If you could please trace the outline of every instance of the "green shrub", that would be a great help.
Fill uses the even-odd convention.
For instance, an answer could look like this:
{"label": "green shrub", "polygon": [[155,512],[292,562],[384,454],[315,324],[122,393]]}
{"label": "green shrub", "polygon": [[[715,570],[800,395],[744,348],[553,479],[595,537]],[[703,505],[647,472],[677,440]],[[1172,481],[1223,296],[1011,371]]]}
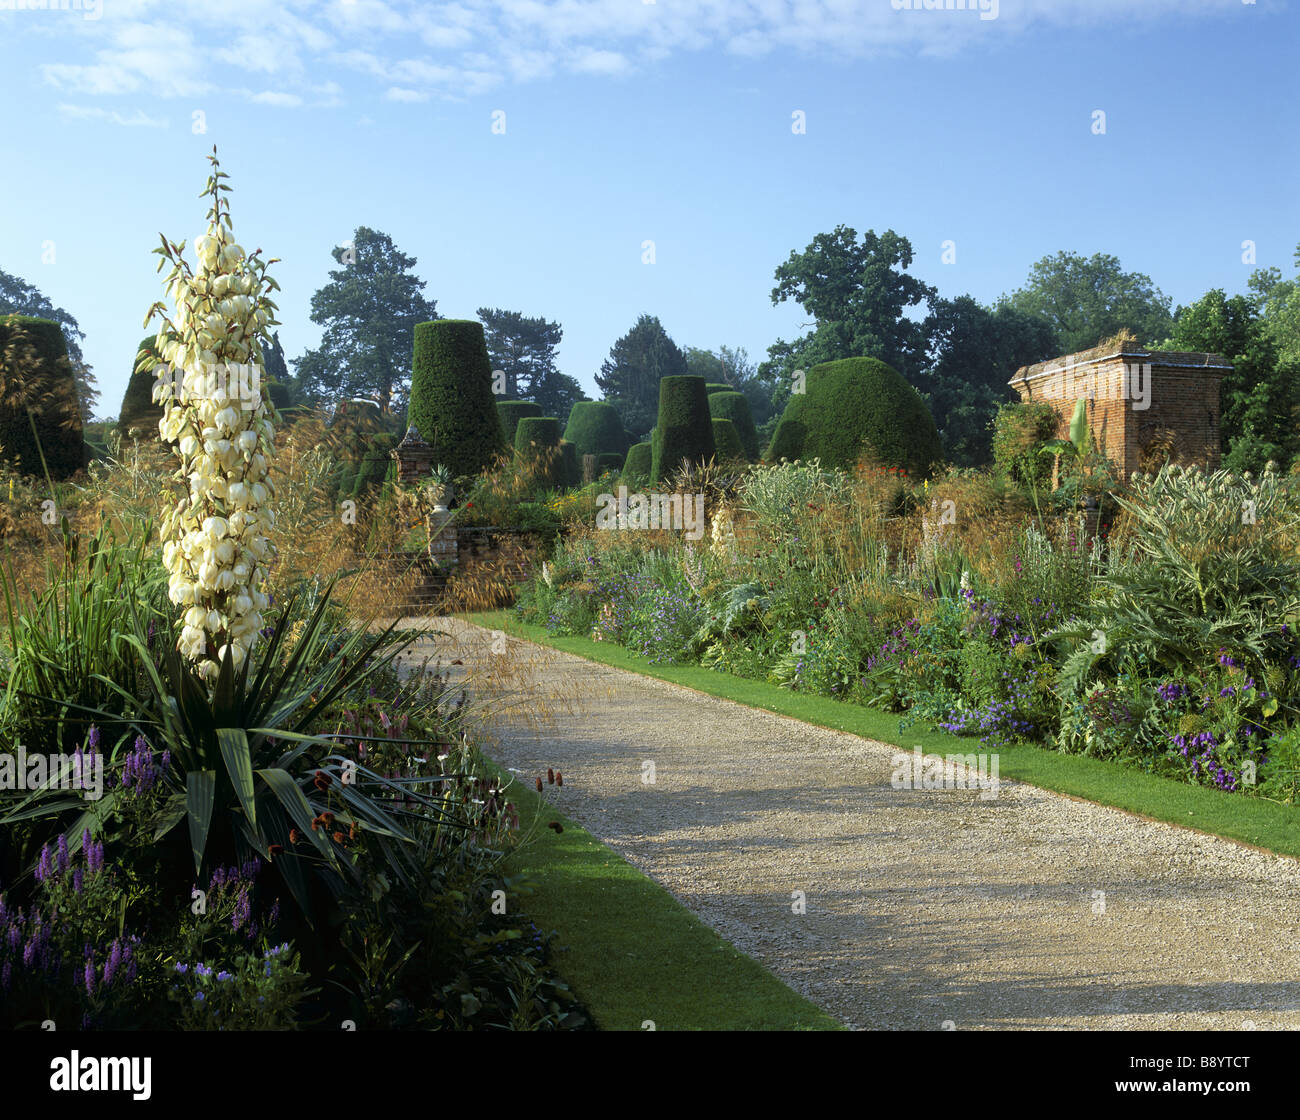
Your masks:
{"label": "green shrub", "polygon": [[158,361],[158,355],[154,348],[155,336],[151,335],[141,341],[137,348],[135,365],[122,401],[118,424],[120,434],[125,438],[132,427],[140,429],[140,438],[157,438],[159,422],[163,414],[162,406],[153,401],[152,395],[157,373],[154,368],[144,369],[141,364],[145,360]]}
{"label": "green shrub", "polygon": [[916,390],[892,368],[875,358],[851,358],[814,366],[807,374],[804,393],[791,396],[766,455],[767,460],[818,458],[823,467],[849,469],[865,455],[870,455],[883,465],[901,468],[913,476],[927,476],[942,459],[941,443],[930,412]]}
{"label": "green shrub", "polygon": [[675,375],[661,378],[658,419],[652,439],[652,482],[661,482],[676,471],[683,460],[694,462],[711,460],[716,453],[704,379],[698,376]]}
{"label": "green shrub", "polygon": [[1000,406],[994,422],[993,451],[996,471],[1021,486],[1042,488],[1050,481],[1052,468],[1050,456],[1038,453],[1045,442],[1055,437],[1060,421],[1057,411],[1047,402],[1026,402],[1022,401]]}
{"label": "green shrub", "polygon": [[715,458],[720,462],[742,460],[747,458],[735,424],[730,419],[715,418],[711,421],[716,449]]}
{"label": "green shrub", "polygon": [[548,486],[564,486],[564,467],[559,420],[554,417],[523,417],[516,427],[515,450],[536,474],[539,481]]}
{"label": "green shrub", "polygon": [[602,455],[612,453],[623,455],[627,449],[626,434],[618,414],[613,405],[604,401],[579,401],[573,405],[563,438],[574,445],[579,461],[586,454]]}
{"label": "green shrub", "polygon": [[496,405],[503,432],[503,437],[507,445],[513,447],[518,423],[520,419],[527,417],[539,417],[544,414],[541,406],[533,402],[525,401],[500,401]]}
{"label": "green shrub", "polygon": [[629,478],[648,481],[652,467],[652,448],[649,442],[635,443],[630,447],[625,460],[624,472]]}
{"label": "green shrub", "polygon": [[726,383],[715,383],[706,383],[706,393],[711,396],[715,393],[722,392],[727,392],[734,391],[732,386]]}
{"label": "green shrub", "polygon": [[492,372],[482,324],[475,320],[439,320],[418,324],[415,328],[412,379],[408,421],[435,450],[435,461],[445,464],[455,477],[476,475],[506,449],[501,421],[492,392]]}
{"label": "green shrub", "polygon": [[65,338],[57,322],[28,316],[12,315],[0,317],[0,456],[15,461],[21,474],[42,475],[42,453],[52,479],[65,479],[85,465],[85,450],[73,368],[69,360]]}
{"label": "green shrub", "polygon": [[570,488],[581,485],[581,466],[575,448],[572,444],[562,440],[560,445],[561,459],[561,466],[560,471],[563,487]]}
{"label": "green shrub", "polygon": [[745,458],[752,461],[758,459],[760,454],[759,438],[747,398],[741,393],[729,390],[709,393],[709,405],[711,416],[715,419],[730,420],[734,425],[741,442]]}
{"label": "green shrub", "polygon": [[598,476],[606,471],[618,472],[622,470],[624,459],[624,455],[617,453],[601,453],[596,456],[596,466]]}

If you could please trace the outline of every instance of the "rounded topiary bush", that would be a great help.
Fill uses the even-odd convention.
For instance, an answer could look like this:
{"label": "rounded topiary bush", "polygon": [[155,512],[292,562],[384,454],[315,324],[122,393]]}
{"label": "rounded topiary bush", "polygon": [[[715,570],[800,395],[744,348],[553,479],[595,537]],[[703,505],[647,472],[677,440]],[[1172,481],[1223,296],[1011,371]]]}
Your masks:
{"label": "rounded topiary bush", "polygon": [[156,336],[151,335],[141,341],[137,348],[136,359],[122,402],[118,423],[119,432],[125,438],[133,427],[140,430],[139,439],[159,438],[159,423],[163,415],[162,405],[153,401],[153,390],[156,379],[156,368],[142,369],[139,364],[145,359],[159,360],[155,346]]}
{"label": "rounded topiary bush", "polygon": [[731,420],[741,442],[745,459],[756,460],[760,453],[759,439],[747,398],[742,393],[730,390],[720,392],[714,392],[709,395],[709,405],[711,416],[715,419]]}
{"label": "rounded topiary bush", "polygon": [[597,475],[609,471],[621,471],[624,461],[624,456],[618,453],[609,452],[598,454],[596,460]]}
{"label": "rounded topiary bush", "polygon": [[769,461],[818,458],[824,467],[848,469],[867,454],[885,466],[899,467],[915,476],[927,476],[942,459],[941,443],[933,420],[920,394],[895,370],[876,358],[851,358],[817,365],[808,371],[804,393],[792,395],[773,436],[766,457]]}
{"label": "rounded topiary bush", "polygon": [[523,417],[516,427],[515,449],[538,473],[539,479],[549,485],[565,486],[565,470],[561,445],[560,421],[554,417]]}
{"label": "rounded topiary bush", "polygon": [[689,375],[674,375],[661,378],[658,419],[654,430],[652,444],[652,480],[657,483],[664,480],[677,470],[683,460],[708,462],[716,453],[704,377]]}
{"label": "rounded topiary bush", "polygon": [[482,324],[475,320],[439,320],[417,324],[414,331],[413,364],[408,421],[435,450],[435,462],[447,465],[454,477],[478,474],[506,449],[502,427],[492,390],[492,372]]}
{"label": "rounded topiary bush", "polygon": [[641,442],[631,446],[627,454],[624,465],[624,473],[628,478],[643,481],[649,481],[652,465],[652,448],[650,442]]}
{"label": "rounded topiary bush", "polygon": [[0,316],[0,456],[15,462],[20,473],[39,476],[43,473],[42,456],[52,478],[65,479],[85,465],[86,454],[73,366],[68,358],[66,340],[57,322],[23,315]]}
{"label": "rounded topiary bush", "polygon": [[712,425],[716,450],[715,457],[718,462],[742,460],[747,458],[738,432],[734,423],[729,419],[713,418]]}
{"label": "rounded topiary bush", "polygon": [[578,401],[572,407],[563,438],[573,444],[579,459],[586,454],[598,455],[616,453],[621,456],[627,451],[625,432],[618,413],[611,403],[603,401]]}
{"label": "rounded topiary bush", "polygon": [[540,417],[544,414],[541,406],[532,401],[498,401],[497,408],[502,428],[504,442],[513,448],[518,422],[525,417]]}

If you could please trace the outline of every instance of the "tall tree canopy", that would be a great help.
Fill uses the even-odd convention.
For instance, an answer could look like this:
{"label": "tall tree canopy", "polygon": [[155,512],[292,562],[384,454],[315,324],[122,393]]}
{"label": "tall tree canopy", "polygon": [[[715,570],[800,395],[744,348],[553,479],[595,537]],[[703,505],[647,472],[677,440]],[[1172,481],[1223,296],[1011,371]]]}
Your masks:
{"label": "tall tree canopy", "polygon": [[924,324],[930,350],[926,367],[914,382],[930,407],[949,461],[960,466],[978,466],[992,462],[992,434],[990,426],[999,404],[1013,402],[1019,398],[1008,382],[1019,367],[1054,356],[1056,341],[1052,326],[1042,318],[1004,305],[991,310],[967,294],[952,300],[938,299]]}
{"label": "tall tree canopy", "polygon": [[574,403],[585,398],[579,382],[557,370],[555,352],[563,337],[561,324],[539,317],[528,317],[519,312],[492,308],[479,308],[476,313],[483,324],[487,346],[493,370],[502,370],[506,377],[505,399],[534,401],[544,409],[544,415],[558,418],[563,426]]}
{"label": "tall tree canopy", "polygon": [[594,379],[606,398],[618,411],[627,430],[638,438],[645,436],[656,423],[659,406],[659,381],[666,376],[681,376],[689,373],[685,357],[656,317],[642,314],[630,331],[615,343]]}
{"label": "tall tree canopy", "polygon": [[336,247],[330,252],[341,267],[330,272],[330,282],[316,292],[311,300],[311,320],[325,328],[320,345],[294,361],[300,387],[309,398],[326,404],[357,397],[373,398],[385,413],[404,407],[409,383],[415,324],[437,319],[436,302],[422,295],[426,284],[412,272],[418,260],[401,252],[387,234],[360,226],[348,248]]}
{"label": "tall tree canopy", "polygon": [[85,361],[80,344],[86,338],[75,318],[64,309],[56,307],[37,288],[18,277],[0,270],[0,315],[17,314],[50,320],[59,324],[67,344],[68,359],[72,364],[80,414],[84,425],[91,420],[100,395],[91,368]]}
{"label": "tall tree canopy", "polygon": [[859,242],[856,231],[840,224],[831,234],[818,234],[802,253],[794,252],[774,272],[777,283],[770,295],[774,305],[792,299],[814,318],[813,330],[793,342],[779,340],[770,347],[768,358],[758,373],[778,383],[776,407],[784,407],[796,369],[851,357],[875,357],[910,379],[916,374],[925,354],[925,335],[920,323],[906,317],[905,312],[934,298],[935,289],[906,272],[913,262],[913,249],[908,239],[888,230],[879,236],[869,229]]}
{"label": "tall tree canopy", "polygon": [[1142,344],[1155,345],[1168,336],[1173,326],[1170,301],[1145,274],[1124,272],[1118,257],[1098,253],[1089,258],[1069,251],[1042,258],[1034,265],[1025,286],[1002,299],[1014,309],[1046,319],[1055,331],[1057,353],[1066,354],[1089,349],[1125,328],[1132,330]]}
{"label": "tall tree canopy", "polygon": [[1213,289],[1190,307],[1180,308],[1170,343],[1176,349],[1217,353],[1231,359],[1235,370],[1225,378],[1221,388],[1221,444],[1228,469],[1260,471],[1270,458],[1286,465],[1296,450],[1293,414],[1300,368],[1282,355],[1278,341],[1261,315],[1258,298],[1239,295],[1228,298],[1222,289]]}

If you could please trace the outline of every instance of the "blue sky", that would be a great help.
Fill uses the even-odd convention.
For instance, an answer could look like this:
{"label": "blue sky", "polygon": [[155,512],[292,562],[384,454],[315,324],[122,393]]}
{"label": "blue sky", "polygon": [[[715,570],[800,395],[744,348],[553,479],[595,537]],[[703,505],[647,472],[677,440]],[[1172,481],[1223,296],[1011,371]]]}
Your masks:
{"label": "blue sky", "polygon": [[[775,266],[835,224],[904,234],[917,252],[913,271],[949,297],[969,293],[987,302],[1023,283],[1034,261],[1057,250],[1112,253],[1183,304],[1212,287],[1245,290],[1242,241],[1255,241],[1259,266],[1291,270],[1300,233],[1299,16],[1282,0],[1003,0],[984,11],[894,10],[899,0],[514,0],[188,3],[170,0],[50,0],[0,0],[0,88],[10,125],[0,133],[0,268],[23,277],[79,319],[102,394],[100,414],[116,414],[149,304],[162,297],[153,249],[160,233],[191,240],[204,229],[205,156],[215,143],[232,182],[235,230],[245,245],[279,258],[281,338],[291,359],[319,339],[308,305],[334,264],[328,252],[363,224],[385,231],[411,256],[443,316],[470,317],[484,304],[545,316],[564,325],[559,366],[597,397],[592,375],[641,312],[657,315],[680,346],[743,346],[758,360],[775,339],[800,334],[801,309],[769,302]],[[942,263],[943,241],[955,242],[956,263]],[[505,134],[492,133],[494,111],[505,111]],[[791,130],[794,111],[806,113],[806,133]],[[1105,134],[1093,133],[1094,110],[1105,111]],[[654,241],[655,264],[642,263],[644,241]]]}

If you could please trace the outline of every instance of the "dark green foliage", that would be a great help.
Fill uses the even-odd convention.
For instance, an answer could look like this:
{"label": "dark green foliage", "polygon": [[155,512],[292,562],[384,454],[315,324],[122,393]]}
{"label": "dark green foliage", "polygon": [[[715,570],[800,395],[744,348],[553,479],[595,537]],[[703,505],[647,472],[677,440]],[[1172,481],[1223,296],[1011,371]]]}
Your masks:
{"label": "dark green foliage", "polygon": [[1055,438],[1061,418],[1053,407],[1045,402],[1025,402],[1021,401],[1000,407],[995,421],[992,448],[995,467],[997,472],[1023,486],[1042,487],[1050,480],[1052,466],[1050,457],[1039,453],[1039,449],[1046,441]]}
{"label": "dark green foliage", "polygon": [[574,445],[562,440],[560,447],[561,455],[561,465],[560,470],[563,486],[572,488],[581,485],[581,466]]}
{"label": "dark green foliage", "polygon": [[582,455],[616,453],[621,457],[626,451],[625,432],[617,411],[610,403],[603,401],[579,401],[573,405],[563,438],[573,444],[580,461]]}
{"label": "dark green foliage", "polygon": [[683,460],[708,462],[716,453],[704,379],[697,376],[665,376],[660,382],[659,412],[652,442],[652,480],[657,483],[671,476],[680,466]]}
{"label": "dark green foliage", "polygon": [[689,373],[685,357],[655,316],[641,315],[632,329],[615,343],[595,379],[606,400],[615,406],[628,429],[636,434],[647,431],[654,422],[660,397],[660,382],[663,377],[683,375]]}
{"label": "dark green foliage", "polygon": [[350,492],[353,497],[365,497],[380,486],[388,475],[393,462],[389,454],[396,445],[397,440],[391,433],[382,432],[375,435],[367,447],[364,456],[356,466]]}
{"label": "dark green foliage", "polygon": [[596,458],[596,466],[598,475],[608,470],[617,472],[622,470],[624,459],[622,454],[615,452],[599,453]]}
{"label": "dark green foliage", "polygon": [[126,438],[132,428],[138,428],[140,439],[158,438],[158,426],[163,414],[162,406],[152,400],[152,395],[156,377],[156,368],[142,369],[140,363],[144,358],[159,360],[154,346],[156,336],[151,335],[140,341],[136,354],[135,362],[122,403],[118,424],[121,435]]}
{"label": "dark green foliage", "polygon": [[712,418],[732,421],[743,450],[743,457],[750,460],[758,460],[760,453],[759,440],[747,398],[741,392],[730,390],[717,391],[709,394],[709,407]]}
{"label": "dark green foliage", "polygon": [[716,451],[715,456],[718,462],[742,460],[747,458],[738,432],[734,423],[728,419],[715,418],[711,421]]}
{"label": "dark green foliage", "polygon": [[0,319],[0,457],[15,461],[21,474],[42,475],[42,453],[52,479],[65,479],[85,465],[85,452],[74,368],[68,357],[67,344],[59,324],[50,320],[11,314]]}
{"label": "dark green foliage", "polygon": [[767,453],[768,460],[818,458],[824,467],[850,469],[864,454],[874,457],[881,465],[901,468],[914,476],[927,476],[942,459],[942,449],[932,417],[918,393],[892,368],[875,358],[851,358],[817,365],[807,372],[805,393],[792,395]]}
{"label": "dark green foliage", "polygon": [[565,468],[561,446],[561,432],[559,420],[553,417],[523,417],[518,423],[515,439],[515,448],[519,455],[537,471],[539,479],[548,485],[559,487],[565,484]]}
{"label": "dark green foliage", "polygon": [[365,496],[385,479],[390,458],[389,453],[397,444],[396,418],[389,414],[382,414],[376,402],[365,400],[341,401],[327,430],[328,445],[339,462],[336,478],[337,496],[341,499]]}
{"label": "dark green foliage", "polygon": [[86,363],[81,347],[85,335],[75,318],[65,310],[56,306],[36,288],[24,280],[0,269],[0,317],[15,314],[53,321],[61,327],[67,344],[67,355],[73,366],[80,411],[84,425],[94,415],[100,394],[90,366]]}
{"label": "dark green foliage", "polygon": [[506,449],[501,423],[491,389],[491,366],[485,343],[482,323],[471,320],[437,320],[416,325],[409,421],[435,450],[435,461],[446,465],[455,477],[476,475]]}
{"label": "dark green foliage", "polygon": [[536,417],[543,416],[544,412],[540,405],[530,401],[509,400],[497,402],[497,409],[502,426],[504,442],[513,447],[518,423],[523,417]]}
{"label": "dark green foliage", "polygon": [[623,471],[628,478],[649,481],[652,465],[652,446],[648,441],[632,445],[627,454]]}

